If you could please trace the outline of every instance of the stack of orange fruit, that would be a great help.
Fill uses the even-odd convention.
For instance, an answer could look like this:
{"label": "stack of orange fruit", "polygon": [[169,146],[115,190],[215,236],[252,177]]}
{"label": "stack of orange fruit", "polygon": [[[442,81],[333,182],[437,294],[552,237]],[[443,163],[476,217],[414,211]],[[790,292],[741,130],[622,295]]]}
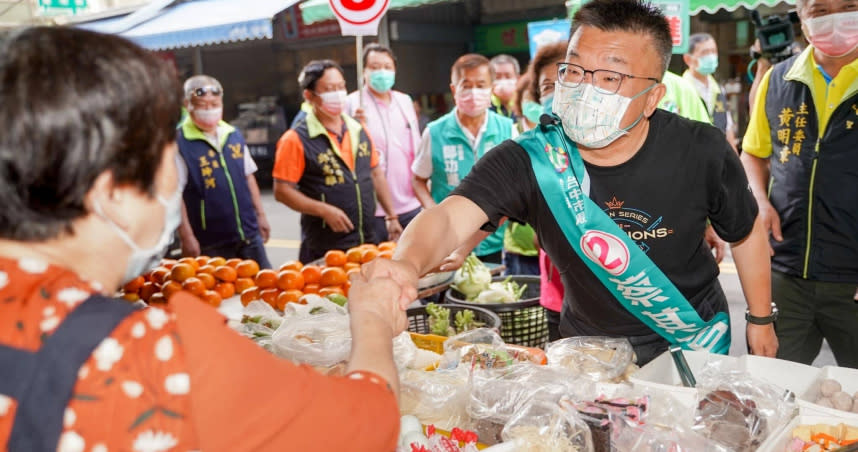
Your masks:
{"label": "stack of orange fruit", "polygon": [[182,290],[192,293],[213,306],[218,307],[223,300],[257,284],[254,278],[260,271],[258,263],[253,260],[229,259],[218,257],[199,256],[195,258],[187,257],[178,260],[163,259],[158,267],[143,275],[139,276],[125,285],[122,291],[122,297],[130,301],[144,300],[148,303],[164,303],[175,293]]}
{"label": "stack of orange fruit", "polygon": [[326,296],[334,294],[348,295],[350,285],[349,278],[350,273],[360,271],[360,266],[376,258],[392,258],[395,242],[383,242],[379,245],[371,244],[364,244],[345,251],[339,250],[328,251],[324,257],[324,265],[311,263],[303,264],[298,261],[291,261],[282,265],[277,272],[262,269],[256,277],[256,287],[244,290],[241,294],[241,301],[244,306],[255,300],[261,300],[282,311],[288,303],[304,303],[303,296],[307,294],[316,294],[320,296]]}
{"label": "stack of orange fruit", "polygon": [[377,244],[364,244],[345,251],[331,250],[325,254],[324,265],[304,264],[298,261],[290,261],[280,266],[278,270],[262,269],[254,260],[228,259],[217,257],[200,256],[195,258],[186,257],[178,260],[163,259],[158,267],[123,286],[122,297],[130,301],[144,300],[148,303],[163,303],[181,289],[191,293],[217,308],[223,300],[240,293],[241,304],[246,305],[255,300],[262,300],[276,309],[283,310],[288,302],[303,303],[302,297],[307,294],[316,294],[323,296],[334,294],[348,295],[350,285],[349,274],[360,271],[360,266],[376,258],[391,258],[396,245],[394,241]]}

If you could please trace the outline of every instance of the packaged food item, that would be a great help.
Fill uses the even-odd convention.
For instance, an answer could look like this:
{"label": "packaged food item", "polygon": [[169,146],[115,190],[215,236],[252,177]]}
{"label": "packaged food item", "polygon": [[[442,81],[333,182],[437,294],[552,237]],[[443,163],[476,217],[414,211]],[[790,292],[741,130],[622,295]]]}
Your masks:
{"label": "packaged food item", "polygon": [[591,401],[581,401],[575,402],[564,400],[561,405],[567,404],[576,410],[582,419],[590,428],[595,452],[612,452],[612,419],[621,418],[633,424],[643,424],[646,413],[650,404],[649,398],[645,396],[637,398],[610,398],[601,396]]}
{"label": "packaged food item", "polygon": [[590,430],[575,410],[564,409],[557,403],[553,403],[540,400],[531,400],[516,413],[505,426],[502,432],[503,442],[516,442],[519,446],[515,450],[522,452],[593,452],[593,447]]}
{"label": "packaged food item", "polygon": [[792,438],[787,447],[787,452],[796,452],[809,451],[814,452],[835,451],[843,447],[855,444],[858,444],[858,427],[841,423],[836,425],[821,424],[809,425],[800,425],[792,430]]}
{"label": "packaged food item", "polygon": [[456,427],[467,429],[472,428],[471,419],[467,412],[467,407],[469,396],[468,373],[460,369],[445,370],[441,369],[435,371],[411,370],[406,370],[400,374],[400,410],[403,415],[408,414],[413,415],[424,424],[433,424],[444,430],[451,430]]}
{"label": "packaged food item", "polygon": [[698,378],[698,389],[701,395],[698,402],[692,429],[699,434],[736,452],[755,451],[765,439],[790,419],[795,414],[795,397],[793,393],[766,382],[756,379],[748,373],[736,370],[722,371],[716,363],[704,368]]}
{"label": "packaged food item", "polygon": [[563,367],[577,375],[585,376],[595,381],[616,382],[625,381],[630,374],[638,369],[634,364],[635,356],[632,346],[626,338],[590,337],[572,337],[563,339],[550,343],[547,348],[548,365],[554,367]]}
{"label": "packaged food item", "polygon": [[444,342],[444,354],[439,367],[446,368],[453,368],[461,365],[468,369],[476,370],[483,369],[496,369],[505,368],[519,362],[531,362],[539,359],[531,354],[525,349],[518,347],[511,348],[506,345],[498,333],[491,329],[485,328],[478,328],[452,337]]}

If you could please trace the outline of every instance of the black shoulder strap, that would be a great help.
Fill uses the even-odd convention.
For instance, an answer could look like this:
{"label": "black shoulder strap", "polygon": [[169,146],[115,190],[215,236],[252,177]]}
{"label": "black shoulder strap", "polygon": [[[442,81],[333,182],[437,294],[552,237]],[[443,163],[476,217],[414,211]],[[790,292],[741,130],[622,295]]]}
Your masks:
{"label": "black shoulder strap", "polygon": [[93,295],[70,313],[57,329],[45,342],[39,351],[35,353],[0,345],[0,392],[16,399],[18,403],[14,423],[8,445],[8,452],[41,452],[56,451],[63,424],[63,417],[78,377],[78,371],[94,350],[116,327],[120,322],[137,309],[134,305],[98,295]]}

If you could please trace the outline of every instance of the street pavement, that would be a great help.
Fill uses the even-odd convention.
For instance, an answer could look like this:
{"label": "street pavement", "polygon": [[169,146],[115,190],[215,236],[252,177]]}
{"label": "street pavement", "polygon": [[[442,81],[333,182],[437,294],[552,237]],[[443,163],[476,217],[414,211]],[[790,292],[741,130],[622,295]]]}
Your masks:
{"label": "street pavement", "polygon": [[[270,189],[262,189],[262,196],[263,205],[272,228],[271,238],[266,245],[269,259],[275,267],[287,261],[297,259],[300,240],[299,214],[275,200]],[[744,317],[746,306],[736,270],[729,252],[727,257],[721,265],[721,274],[719,278],[728,300],[731,320],[731,324],[735,326],[742,326],[746,324]],[[737,356],[747,353],[744,327],[733,327],[732,332],[732,343],[729,355]],[[835,361],[826,342],[822,351],[814,363],[814,366],[835,365]]]}

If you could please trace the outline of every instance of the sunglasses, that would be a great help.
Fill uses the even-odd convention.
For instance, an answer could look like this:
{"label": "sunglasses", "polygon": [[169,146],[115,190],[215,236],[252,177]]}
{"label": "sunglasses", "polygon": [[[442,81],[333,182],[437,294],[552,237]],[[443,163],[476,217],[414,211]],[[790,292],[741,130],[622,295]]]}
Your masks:
{"label": "sunglasses", "polygon": [[192,91],[192,95],[198,97],[202,97],[207,94],[211,94],[215,96],[219,96],[223,93],[220,88],[215,86],[207,86],[205,87],[197,88]]}

